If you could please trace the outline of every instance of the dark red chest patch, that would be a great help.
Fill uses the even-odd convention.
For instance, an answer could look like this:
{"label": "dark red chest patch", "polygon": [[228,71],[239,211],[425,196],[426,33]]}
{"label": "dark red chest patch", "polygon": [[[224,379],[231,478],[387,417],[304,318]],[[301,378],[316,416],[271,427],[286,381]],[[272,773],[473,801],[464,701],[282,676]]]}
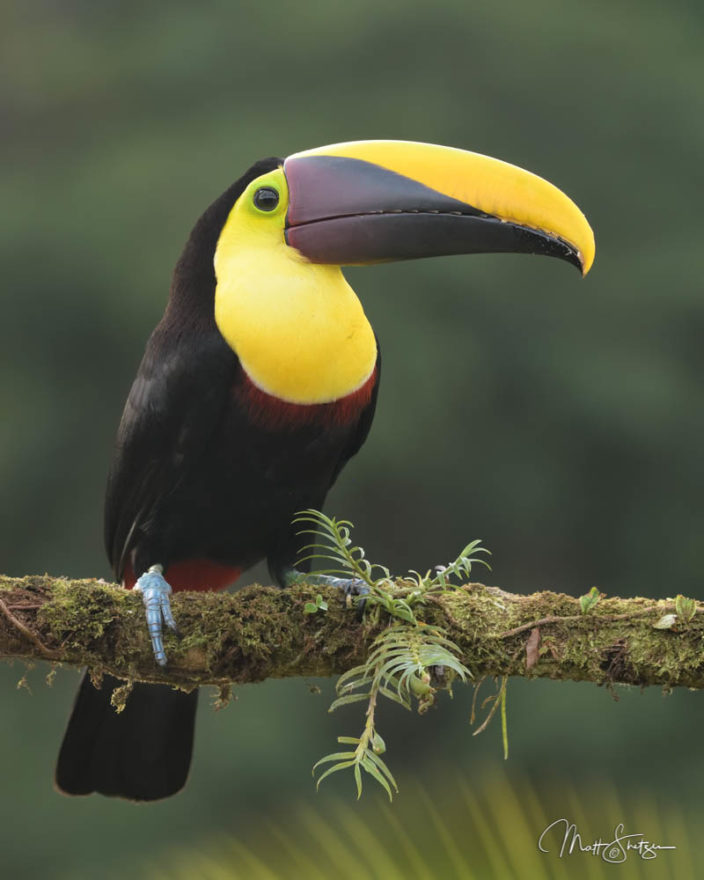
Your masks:
{"label": "dark red chest patch", "polygon": [[[195,559],[182,561],[170,565],[165,573],[165,577],[174,592],[187,591],[217,591],[225,588],[234,582],[241,573],[242,569],[225,565],[206,559]],[[128,561],[124,574],[124,586],[128,589],[132,589],[137,580],[132,565]]]}
{"label": "dark red chest patch", "polygon": [[329,403],[313,404],[296,404],[282,400],[259,389],[249,378],[240,366],[233,392],[238,402],[247,412],[252,423],[260,427],[274,431],[278,429],[316,424],[320,425],[341,426],[352,424],[370,402],[378,379],[376,365],[368,380],[358,389],[349,395]]}

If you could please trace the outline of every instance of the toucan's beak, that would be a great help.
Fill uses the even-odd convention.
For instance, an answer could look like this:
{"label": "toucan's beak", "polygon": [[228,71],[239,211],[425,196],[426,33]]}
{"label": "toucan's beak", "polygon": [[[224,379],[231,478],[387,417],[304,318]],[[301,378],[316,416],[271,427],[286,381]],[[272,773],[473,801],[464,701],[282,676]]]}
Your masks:
{"label": "toucan's beak", "polygon": [[442,255],[494,252],[532,253],[560,257],[577,266],[585,275],[592,265],[595,249],[593,233],[584,215],[570,199],[549,182],[518,167],[475,153],[429,144],[399,141],[360,141],[334,145],[294,154],[283,162],[289,190],[286,242],[313,263],[350,265]]}

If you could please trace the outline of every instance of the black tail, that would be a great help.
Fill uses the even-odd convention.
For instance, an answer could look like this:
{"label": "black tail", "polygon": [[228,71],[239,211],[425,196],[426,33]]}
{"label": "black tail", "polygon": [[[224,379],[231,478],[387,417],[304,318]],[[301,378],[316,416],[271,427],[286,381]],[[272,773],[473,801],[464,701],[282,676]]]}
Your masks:
{"label": "black tail", "polygon": [[139,801],[157,800],[174,794],[184,786],[190,768],[198,690],[187,694],[163,685],[135,684],[124,709],[120,714],[116,713],[110,702],[112,691],[124,682],[104,674],[101,689],[94,688],[86,672],[80,686],[60,751],[55,775],[56,787],[64,793],[71,795],[86,795],[93,792]]}

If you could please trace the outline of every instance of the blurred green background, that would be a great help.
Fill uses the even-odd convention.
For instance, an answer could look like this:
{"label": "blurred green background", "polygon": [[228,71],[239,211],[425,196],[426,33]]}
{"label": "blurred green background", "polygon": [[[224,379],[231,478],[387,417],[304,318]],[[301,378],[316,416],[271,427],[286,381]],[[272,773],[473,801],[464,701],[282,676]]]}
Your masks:
{"label": "blurred green background", "polygon": [[[703,13],[699,3],[659,2],[410,2],[148,3],[30,0],[4,6],[0,56],[2,332],[0,351],[0,569],[11,574],[109,575],[101,544],[102,492],[116,424],[147,337],[164,308],[172,266],[197,215],[256,159],[347,139],[394,138],[425,140],[492,154],[546,176],[579,202],[597,233],[597,262],[585,282],[566,264],[517,256],[481,256],[382,266],[348,272],[380,338],[385,361],[376,422],[367,445],[330,495],[327,510],[351,518],[370,557],[401,571],[446,561],[470,539],[481,537],[494,554],[491,582],[516,592],[548,587],[580,594],[595,584],[608,594],[703,597],[704,270],[700,194],[704,118]],[[315,696],[301,679],[244,687],[228,710],[216,714],[202,701],[192,778],[185,792],[166,803],[141,808],[102,799],[67,800],[52,792],[52,768],[78,675],[64,670],[48,690],[42,668],[28,674],[33,696],[14,688],[24,668],[2,667],[0,846],[5,877],[96,877],[105,863],[118,874],[161,862],[172,845],[202,847],[212,831],[233,834],[246,844],[261,832],[262,816],[283,822],[303,805],[324,812],[334,796],[344,795],[355,815],[364,819],[376,796],[354,803],[352,781],[339,774],[316,796],[309,767],[344,734],[360,726],[355,706],[329,717],[330,682]],[[700,694],[622,691],[620,703],[592,685],[512,681],[509,688],[510,761],[503,766],[498,727],[472,740],[468,723],[470,691],[460,691],[423,719],[391,709],[380,720],[406,812],[413,808],[416,779],[433,784],[439,768],[468,782],[495,771],[577,791],[597,774],[625,796],[637,788],[659,803],[698,808],[704,767]],[[686,846],[686,829],[673,822],[663,843]],[[589,818],[599,826],[598,799]]]}

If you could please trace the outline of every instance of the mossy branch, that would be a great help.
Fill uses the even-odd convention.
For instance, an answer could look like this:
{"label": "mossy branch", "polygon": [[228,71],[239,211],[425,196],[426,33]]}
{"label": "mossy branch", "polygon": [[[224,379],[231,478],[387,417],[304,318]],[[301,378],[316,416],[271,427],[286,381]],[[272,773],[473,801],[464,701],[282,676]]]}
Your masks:
{"label": "mossy branch", "polygon": [[[187,689],[200,685],[256,682],[269,678],[338,675],[364,662],[368,647],[384,626],[360,622],[334,589],[301,583],[287,590],[253,585],[233,594],[193,593],[175,595],[172,606],[183,637],[165,636],[169,665],[163,670],[154,663],[140,597],[114,585],[95,580],[72,580],[47,576],[0,577],[0,658],[38,660],[92,668],[127,680],[170,683]],[[518,676],[643,685],[704,688],[704,604],[682,599],[668,600],[601,598],[593,591],[580,599],[547,591],[524,596],[474,583],[431,598],[420,614],[424,623],[440,626],[459,648],[461,659],[477,680],[484,676]],[[327,603],[327,611],[304,614],[305,603],[315,603],[319,593]]]}

